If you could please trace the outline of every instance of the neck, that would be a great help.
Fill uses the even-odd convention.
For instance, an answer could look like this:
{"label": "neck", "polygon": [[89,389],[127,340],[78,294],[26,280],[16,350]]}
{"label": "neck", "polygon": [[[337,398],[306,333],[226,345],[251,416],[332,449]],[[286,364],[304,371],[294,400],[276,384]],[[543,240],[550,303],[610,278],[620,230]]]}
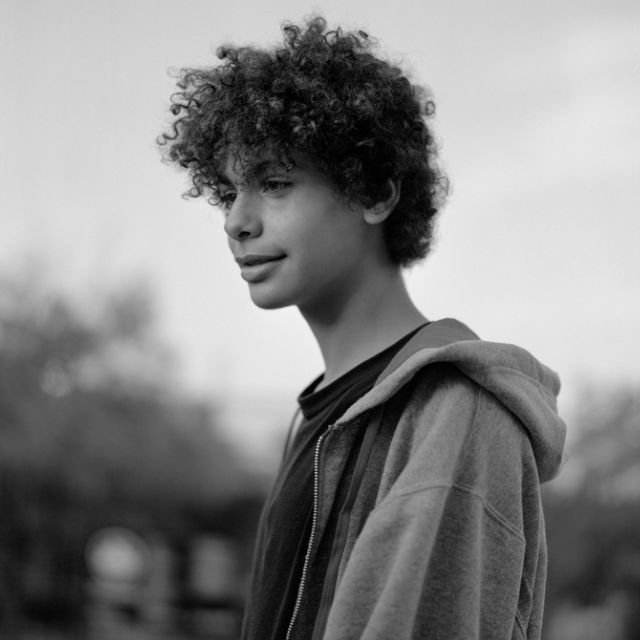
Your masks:
{"label": "neck", "polygon": [[356,293],[334,305],[317,305],[316,310],[299,308],[318,344],[325,364],[325,373],[320,386],[325,386],[365,360],[391,345],[412,330],[424,323],[426,319],[411,301],[399,268],[386,270],[380,277],[365,277],[360,285],[355,289]]}

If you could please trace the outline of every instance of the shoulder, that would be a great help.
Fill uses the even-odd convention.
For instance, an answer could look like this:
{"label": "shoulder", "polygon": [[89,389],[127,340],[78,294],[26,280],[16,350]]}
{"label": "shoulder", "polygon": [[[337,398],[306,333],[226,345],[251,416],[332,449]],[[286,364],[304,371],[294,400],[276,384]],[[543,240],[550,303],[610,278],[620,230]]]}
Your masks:
{"label": "shoulder", "polygon": [[539,480],[533,451],[525,426],[490,393],[449,364],[438,364],[424,368],[398,397],[405,396],[395,409],[396,422],[381,481],[379,497],[380,504],[396,503],[396,498],[436,493],[458,498],[462,496],[482,506],[487,514],[493,514],[514,531],[523,532],[523,493],[529,494],[533,503],[537,503]]}
{"label": "shoulder", "polygon": [[398,414],[399,422],[408,422],[412,430],[416,430],[416,437],[424,434],[446,416],[455,415],[466,422],[471,423],[474,419],[481,393],[480,387],[467,377],[455,365],[445,362],[436,362],[422,368],[414,376],[391,400],[390,404],[395,405]]}
{"label": "shoulder", "polygon": [[518,460],[534,465],[533,453],[525,427],[494,395],[463,374],[453,364],[437,363],[423,368],[390,402],[387,418],[392,423],[394,431],[389,458],[402,468],[413,466],[420,477],[429,476],[430,480],[449,484],[461,482],[473,485],[484,482],[479,469],[501,473],[499,469],[504,465],[514,469],[520,465],[514,463]]}
{"label": "shoulder", "polygon": [[[470,437],[472,432],[482,431],[486,436],[488,431],[494,430],[501,435],[506,431],[517,434],[516,441],[527,436],[521,423],[516,417],[494,394],[460,371],[455,365],[448,363],[434,363],[422,368],[393,401],[398,405],[400,417],[410,420],[418,434],[434,429],[443,421],[450,423],[453,418],[464,425],[459,434],[466,439]],[[454,434],[448,429],[451,436]]]}

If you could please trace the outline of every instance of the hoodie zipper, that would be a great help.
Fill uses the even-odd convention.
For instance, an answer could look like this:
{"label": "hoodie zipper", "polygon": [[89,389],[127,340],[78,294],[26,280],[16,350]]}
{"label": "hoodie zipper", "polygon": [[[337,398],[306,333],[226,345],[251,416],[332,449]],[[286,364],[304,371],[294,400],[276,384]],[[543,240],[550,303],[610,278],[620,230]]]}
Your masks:
{"label": "hoodie zipper", "polygon": [[313,639],[323,637],[328,615],[335,593],[339,568],[344,554],[352,510],[360,490],[374,444],[380,429],[383,415],[384,405],[379,405],[363,426],[366,430],[360,448],[347,494],[339,516],[331,553],[324,579],[324,584],[319,608],[317,614]]}
{"label": "hoodie zipper", "polygon": [[327,429],[318,439],[316,443],[314,455],[314,486],[312,523],[299,586],[293,612],[289,624],[285,640],[290,640],[301,606],[309,568],[312,550],[315,540],[319,506],[319,468],[321,447],[324,440],[329,433],[335,429],[335,425],[330,425]]}

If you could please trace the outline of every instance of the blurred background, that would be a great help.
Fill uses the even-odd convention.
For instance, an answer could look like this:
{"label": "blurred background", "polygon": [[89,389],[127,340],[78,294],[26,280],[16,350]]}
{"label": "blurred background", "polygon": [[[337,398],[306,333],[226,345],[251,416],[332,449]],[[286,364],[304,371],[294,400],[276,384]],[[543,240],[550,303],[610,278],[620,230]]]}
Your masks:
{"label": "blurred background", "polygon": [[454,191],[440,221],[437,246],[427,262],[406,274],[410,292],[428,318],[458,317],[487,339],[521,344],[562,375],[560,409],[569,427],[569,459],[559,478],[545,488],[550,561],[545,640],[620,640],[640,638],[640,348],[636,334],[640,321],[640,223],[640,5],[633,0],[489,1],[371,3],[367,0],[327,0],[315,4],[289,0],[248,4],[218,1],[112,0],[0,1],[0,71],[3,81],[0,131],[0,637],[10,640],[237,638],[256,522],[299,391],[323,369],[311,336],[294,308],[269,313],[254,308],[227,250],[219,212],[203,202],[180,199],[188,179],[161,163],[154,139],[167,126],[172,68],[215,64],[215,48],[222,43],[271,45],[279,40],[279,23],[320,11],[334,25],[363,29],[379,40],[385,53],[433,90],[437,102],[436,130]]}

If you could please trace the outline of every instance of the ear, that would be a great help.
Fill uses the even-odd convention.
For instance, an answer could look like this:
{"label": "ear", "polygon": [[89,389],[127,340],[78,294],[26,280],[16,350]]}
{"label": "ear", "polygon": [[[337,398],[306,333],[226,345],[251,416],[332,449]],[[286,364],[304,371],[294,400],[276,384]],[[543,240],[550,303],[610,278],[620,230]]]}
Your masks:
{"label": "ear", "polygon": [[401,194],[401,183],[388,178],[388,197],[384,200],[378,202],[370,207],[363,210],[364,220],[369,224],[375,225],[380,224],[386,220],[393,211],[397,205]]}

